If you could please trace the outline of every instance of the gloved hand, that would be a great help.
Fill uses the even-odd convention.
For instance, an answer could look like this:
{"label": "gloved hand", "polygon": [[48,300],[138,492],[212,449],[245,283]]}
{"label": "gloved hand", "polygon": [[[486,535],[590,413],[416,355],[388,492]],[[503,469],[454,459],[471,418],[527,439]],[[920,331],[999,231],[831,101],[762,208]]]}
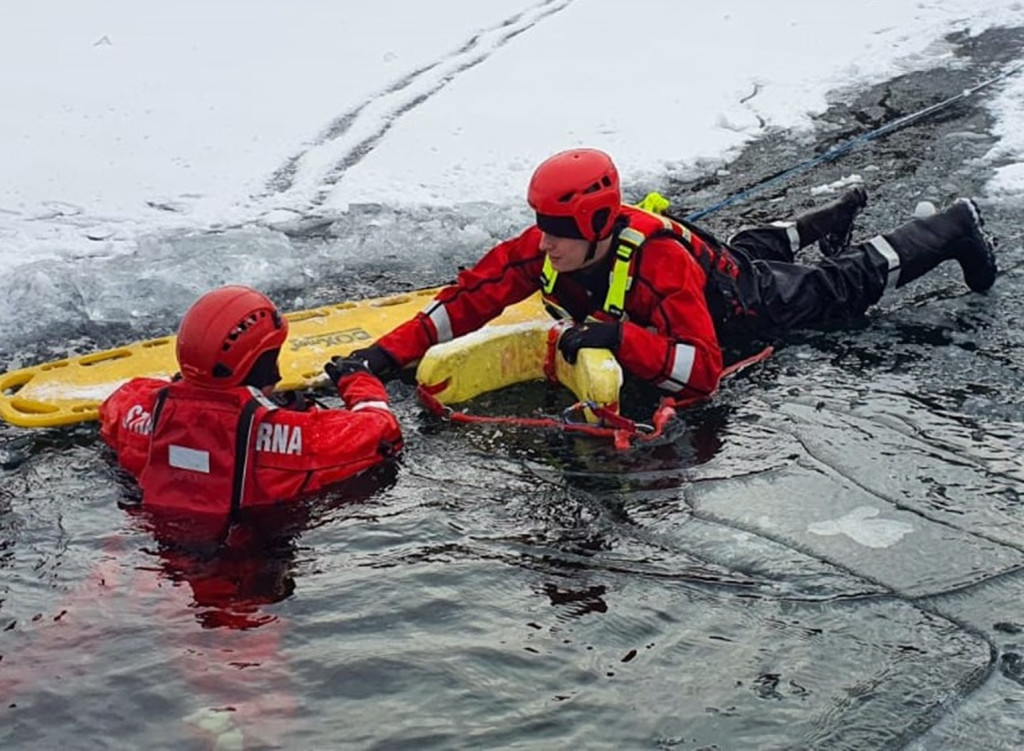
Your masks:
{"label": "gloved hand", "polygon": [[300,391],[286,391],[284,392],[275,392],[270,396],[270,400],[281,407],[288,410],[302,412],[307,410],[311,399],[307,395]]}
{"label": "gloved hand", "polygon": [[567,362],[574,365],[577,360],[579,350],[585,348],[597,348],[608,349],[615,352],[621,341],[621,324],[617,322],[588,322],[571,327],[563,332],[558,341],[558,348]]}
{"label": "gloved hand", "polygon": [[327,375],[336,387],[341,379],[356,372],[370,372],[366,360],[354,357],[351,355],[347,357],[335,356],[323,366]]}
{"label": "gloved hand", "polygon": [[349,354],[349,358],[362,360],[370,372],[383,380],[388,380],[398,375],[399,368],[393,358],[386,350],[375,344],[365,348],[356,350]]}

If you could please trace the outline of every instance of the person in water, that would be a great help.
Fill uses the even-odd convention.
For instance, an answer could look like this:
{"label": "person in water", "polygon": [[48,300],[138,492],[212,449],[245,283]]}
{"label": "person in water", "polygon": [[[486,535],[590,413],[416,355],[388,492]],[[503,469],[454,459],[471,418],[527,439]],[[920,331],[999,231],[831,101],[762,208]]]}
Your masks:
{"label": "person in water", "polygon": [[[697,398],[712,394],[723,373],[723,344],[738,347],[796,329],[836,325],[859,317],[891,287],[902,287],[946,261],[958,261],[969,289],[983,293],[993,285],[997,270],[992,243],[983,231],[980,213],[972,199],[960,198],[932,216],[917,219],[862,243],[850,244],[852,222],[868,199],[863,188],[850,190],[834,203],[786,222],[742,230],[723,243],[699,226],[622,203],[619,174],[610,156],[596,149],[574,149],[553,155],[538,166],[529,184],[527,198],[537,221],[518,236],[495,246],[416,316],[351,356],[365,361],[369,370],[386,379],[420,358],[430,346],[476,330],[509,306],[540,290],[550,313],[573,324],[562,333],[557,347],[570,363],[584,347],[610,349],[626,372],[678,397]],[[825,257],[814,265],[795,262],[797,251],[818,241]]]}
{"label": "person in water", "polygon": [[100,435],[115,451],[120,464],[140,482],[143,507],[227,516],[242,509],[291,500],[385,463],[403,447],[399,423],[390,410],[386,390],[361,359],[333,358],[324,368],[345,404],[344,410],[307,405],[301,395],[288,408],[269,398],[281,378],[277,358],[288,333],[288,322],[265,295],[245,286],[226,286],[204,294],[188,309],[179,326],[176,351],[180,374],[173,379],[136,378],[119,387],[100,407]]}

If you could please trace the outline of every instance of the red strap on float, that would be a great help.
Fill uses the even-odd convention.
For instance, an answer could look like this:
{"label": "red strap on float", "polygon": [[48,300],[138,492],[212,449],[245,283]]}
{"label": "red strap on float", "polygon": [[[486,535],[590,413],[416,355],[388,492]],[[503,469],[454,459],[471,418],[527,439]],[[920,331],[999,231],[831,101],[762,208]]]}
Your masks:
{"label": "red strap on float", "polygon": [[548,330],[547,341],[547,345],[543,368],[546,379],[550,383],[558,383],[556,368],[557,345],[562,332],[570,325],[568,321],[558,321]]}
{"label": "red strap on float", "polygon": [[[432,413],[443,419],[462,424],[502,424],[535,428],[552,428],[596,437],[611,438],[617,450],[627,450],[633,441],[649,442],[661,436],[667,423],[677,414],[677,410],[702,402],[712,395],[662,398],[649,423],[639,423],[621,415],[612,409],[594,404],[577,403],[564,411],[561,419],[551,417],[541,418],[471,415],[456,411],[440,402],[435,395],[443,391],[447,384],[443,382],[432,387],[420,384],[416,390],[421,403]],[[725,368],[719,381],[769,357],[774,352],[770,346],[758,353]],[[554,326],[549,334],[548,352],[545,362],[545,373],[550,380],[554,380],[554,354],[559,333]],[[570,421],[567,416],[588,407],[601,421],[600,425]]]}

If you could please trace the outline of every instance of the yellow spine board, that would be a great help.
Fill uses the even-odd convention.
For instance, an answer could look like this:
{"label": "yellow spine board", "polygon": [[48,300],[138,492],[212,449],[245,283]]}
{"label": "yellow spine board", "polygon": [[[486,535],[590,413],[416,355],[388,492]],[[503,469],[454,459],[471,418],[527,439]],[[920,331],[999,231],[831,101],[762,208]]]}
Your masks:
{"label": "yellow spine board", "polygon": [[[47,363],[10,372],[0,375],[0,417],[14,425],[25,427],[50,427],[97,419],[99,404],[123,383],[135,377],[171,377],[177,370],[175,351],[176,337],[170,336],[136,343],[115,349]],[[367,346],[423,309],[440,289],[435,288],[355,302],[349,302],[286,314],[290,325],[289,336],[282,350],[280,364],[283,379],[278,388],[285,390],[310,387],[321,378],[323,365],[331,356],[348,354],[353,350]],[[502,325],[549,320],[538,294],[509,308],[492,323]]]}

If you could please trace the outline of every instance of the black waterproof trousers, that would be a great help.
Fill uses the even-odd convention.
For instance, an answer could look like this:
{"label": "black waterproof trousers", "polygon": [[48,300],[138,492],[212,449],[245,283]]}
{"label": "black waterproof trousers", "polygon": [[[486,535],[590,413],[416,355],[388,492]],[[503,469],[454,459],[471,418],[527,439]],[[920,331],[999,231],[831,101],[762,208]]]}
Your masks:
{"label": "black waterproof trousers", "polygon": [[743,230],[729,239],[727,247],[740,268],[732,294],[735,298],[731,313],[719,325],[721,339],[728,340],[752,336],[769,337],[800,328],[822,328],[849,322],[863,315],[870,306],[878,302],[887,285],[892,265],[885,255],[869,242],[851,245],[834,256],[824,258],[812,265],[795,262],[797,244],[791,225],[780,224]]}

